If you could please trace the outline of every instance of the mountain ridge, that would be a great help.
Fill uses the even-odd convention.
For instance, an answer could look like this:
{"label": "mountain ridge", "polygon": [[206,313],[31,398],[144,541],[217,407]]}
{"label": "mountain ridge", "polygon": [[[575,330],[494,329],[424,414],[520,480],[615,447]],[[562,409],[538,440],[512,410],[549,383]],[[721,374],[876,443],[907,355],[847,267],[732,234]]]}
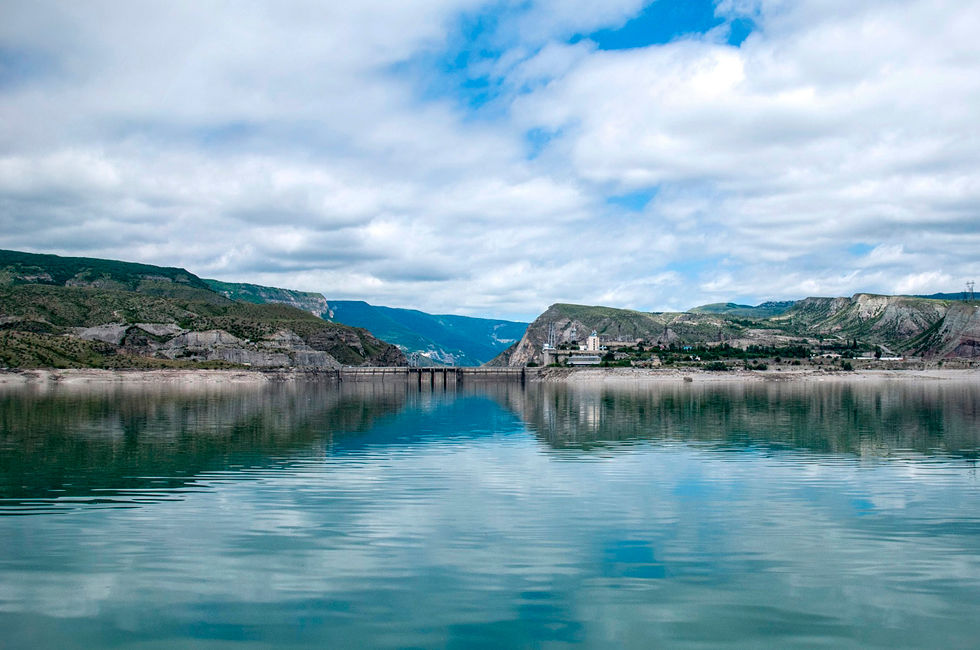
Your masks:
{"label": "mountain ridge", "polygon": [[826,338],[863,344],[868,347],[927,359],[980,358],[980,306],[976,303],[912,296],[890,296],[859,292],[850,297],[810,297],[787,303],[765,303],[757,307],[720,302],[683,312],[645,312],[607,307],[557,303],[552,305],[531,324],[519,342],[491,361],[491,365],[518,366],[543,363],[542,347],[549,340],[548,331],[554,325],[557,344],[572,345],[582,342],[593,329],[604,339],[629,342],[642,339],[646,345],[659,347],[726,344],[738,347],[798,344],[801,340],[811,346]]}
{"label": "mountain ridge", "polygon": [[365,330],[326,321],[293,306],[282,304],[256,304],[234,301],[211,290],[204,280],[184,269],[93,258],[78,258],[0,250],[0,365],[8,367],[239,367],[329,369],[347,365],[406,365],[406,358],[396,347],[378,339]]}

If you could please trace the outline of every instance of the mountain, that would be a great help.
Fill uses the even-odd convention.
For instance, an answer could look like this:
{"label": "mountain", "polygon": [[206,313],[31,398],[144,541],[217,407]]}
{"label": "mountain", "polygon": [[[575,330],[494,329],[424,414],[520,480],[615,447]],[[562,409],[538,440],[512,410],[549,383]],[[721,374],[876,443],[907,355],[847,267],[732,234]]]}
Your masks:
{"label": "mountain", "polygon": [[491,365],[519,366],[542,362],[541,348],[548,340],[548,333],[551,323],[555,326],[557,344],[583,343],[594,329],[603,339],[632,342],[638,339],[657,344],[689,344],[701,341],[729,340],[742,334],[747,328],[718,315],[707,313],[655,313],[605,307],[557,303],[551,306],[529,326],[519,342],[492,361]]}
{"label": "mountain", "polygon": [[929,359],[954,358],[980,358],[980,304],[906,296],[856,294],[851,297],[826,298],[812,297],[790,303],[776,303],[755,307],[730,304],[709,305],[684,313],[651,313],[603,307],[563,304],[552,305],[530,325],[521,340],[492,361],[492,365],[520,366],[543,361],[542,347],[548,340],[549,327],[554,326],[558,345],[583,341],[593,329],[606,341],[633,342],[641,338],[647,345],[679,346],[710,345],[722,342],[735,346],[782,346],[798,344],[817,345],[823,340],[832,339],[836,345],[848,344],[866,349],[880,348],[889,353],[919,356]]}
{"label": "mountain", "polygon": [[377,336],[396,345],[407,353],[418,352],[437,364],[464,366],[480,365],[492,359],[510,345],[520,339],[527,327],[528,323],[450,315],[434,315],[415,310],[370,305],[362,301],[328,300],[329,312],[325,317],[334,322],[369,329]]}
{"label": "mountain", "polygon": [[222,365],[324,369],[348,365],[406,365],[406,358],[396,347],[384,342],[364,330],[329,322],[290,305],[236,302],[211,290],[206,282],[187,270],[108,260],[0,251],[0,366],[13,367],[193,367]]}
{"label": "mountain", "polygon": [[912,297],[954,301],[962,301],[966,300],[968,296],[963,292],[956,292],[954,293],[938,293],[926,295],[917,295]]}
{"label": "mountain", "polygon": [[980,306],[975,302],[941,300],[911,296],[891,296],[871,294],[856,294],[849,298],[807,298],[798,302],[787,312],[770,320],[771,325],[806,335],[856,339],[882,346],[893,352],[933,358],[980,358]]}

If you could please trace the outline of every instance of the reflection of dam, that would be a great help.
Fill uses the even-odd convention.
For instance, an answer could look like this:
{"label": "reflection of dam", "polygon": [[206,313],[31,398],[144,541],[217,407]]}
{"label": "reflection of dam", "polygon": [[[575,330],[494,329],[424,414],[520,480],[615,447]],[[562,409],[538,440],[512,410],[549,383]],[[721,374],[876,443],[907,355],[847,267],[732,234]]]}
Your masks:
{"label": "reflection of dam", "polygon": [[454,388],[465,384],[492,381],[518,381],[522,383],[526,381],[528,369],[519,367],[348,367],[337,370],[340,381],[404,381],[422,388]]}

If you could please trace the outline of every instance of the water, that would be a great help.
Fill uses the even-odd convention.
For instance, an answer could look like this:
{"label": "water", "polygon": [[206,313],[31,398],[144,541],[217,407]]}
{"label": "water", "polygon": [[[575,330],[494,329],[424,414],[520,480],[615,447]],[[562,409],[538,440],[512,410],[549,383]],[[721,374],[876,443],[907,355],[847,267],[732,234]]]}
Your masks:
{"label": "water", "polygon": [[505,384],[441,394],[397,384],[312,384],[269,387],[11,390],[0,393],[0,648],[527,647],[977,647],[980,604],[980,488],[976,464],[980,441],[980,386],[936,382],[879,384],[678,385],[619,391]]}

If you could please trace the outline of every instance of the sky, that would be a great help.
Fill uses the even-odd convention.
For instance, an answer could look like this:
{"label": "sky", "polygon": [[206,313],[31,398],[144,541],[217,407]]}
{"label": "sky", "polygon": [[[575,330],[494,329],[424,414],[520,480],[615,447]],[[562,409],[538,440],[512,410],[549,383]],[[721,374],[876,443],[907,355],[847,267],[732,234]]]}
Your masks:
{"label": "sky", "polygon": [[663,311],[722,301],[749,303],[821,295],[958,291],[980,273],[980,4],[973,0],[510,0],[360,0],[356,2],[86,1],[5,0],[0,7],[0,248],[110,258],[185,268],[203,277],[259,283],[432,312],[531,320],[555,301]]}

